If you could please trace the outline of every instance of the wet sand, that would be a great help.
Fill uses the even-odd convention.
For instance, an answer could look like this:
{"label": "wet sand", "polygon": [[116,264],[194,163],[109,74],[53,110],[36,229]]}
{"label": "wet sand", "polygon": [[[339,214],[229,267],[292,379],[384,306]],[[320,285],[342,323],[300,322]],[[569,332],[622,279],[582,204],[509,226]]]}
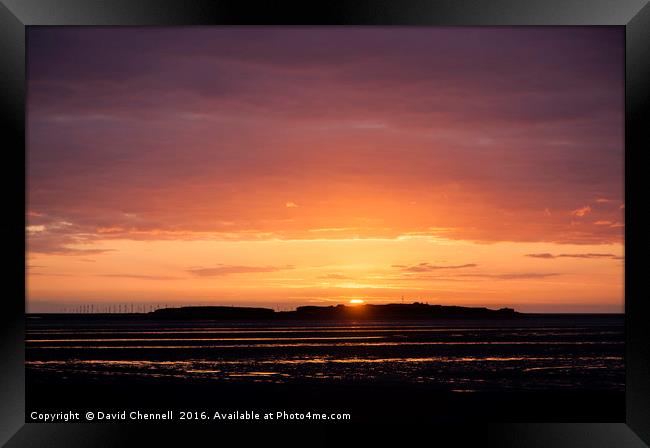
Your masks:
{"label": "wet sand", "polygon": [[444,320],[423,322],[348,322],[338,323],[290,322],[155,322],[131,318],[85,319],[28,319],[27,344],[27,410],[54,411],[69,409],[184,409],[228,410],[349,412],[354,420],[525,421],[624,421],[623,316],[530,316],[524,319],[501,321]]}

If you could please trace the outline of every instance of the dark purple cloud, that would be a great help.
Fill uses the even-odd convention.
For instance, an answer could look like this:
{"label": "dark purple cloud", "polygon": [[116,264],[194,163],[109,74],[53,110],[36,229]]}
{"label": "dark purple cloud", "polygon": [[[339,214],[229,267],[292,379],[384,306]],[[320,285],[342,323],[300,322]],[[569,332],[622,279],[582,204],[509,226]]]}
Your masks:
{"label": "dark purple cloud", "polygon": [[[359,227],[356,217],[321,213],[344,201],[351,185],[364,189],[358,210],[360,217],[374,220],[391,235],[423,231],[430,227],[449,227],[449,237],[488,241],[502,240],[595,243],[622,241],[623,135],[623,29],[602,27],[548,28],[196,28],[31,28],[28,33],[28,201],[31,225],[44,225],[43,233],[29,233],[33,250],[63,252],[76,242],[112,238],[142,238],[179,233],[205,232],[240,233],[244,238],[262,231],[284,237],[306,237],[308,228]],[[427,208],[408,225],[397,221],[400,213],[383,213],[413,201]],[[288,224],[287,200],[302,204],[295,212],[308,214]],[[570,212],[590,204],[589,221]],[[394,201],[381,206],[367,205],[370,198]],[[55,228],[59,220],[73,224],[60,231]],[[595,220],[614,224],[593,226]],[[612,203],[595,202],[606,196]]]}

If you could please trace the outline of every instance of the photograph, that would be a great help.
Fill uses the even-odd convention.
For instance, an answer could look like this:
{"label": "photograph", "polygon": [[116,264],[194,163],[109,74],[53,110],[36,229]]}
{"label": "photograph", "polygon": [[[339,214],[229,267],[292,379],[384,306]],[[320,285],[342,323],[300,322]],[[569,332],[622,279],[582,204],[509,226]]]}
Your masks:
{"label": "photograph", "polygon": [[26,422],[251,421],[333,421],[331,425],[381,421],[481,422],[626,422],[625,179],[626,32],[623,26],[173,26],[29,26],[25,35],[25,237],[25,418]]}

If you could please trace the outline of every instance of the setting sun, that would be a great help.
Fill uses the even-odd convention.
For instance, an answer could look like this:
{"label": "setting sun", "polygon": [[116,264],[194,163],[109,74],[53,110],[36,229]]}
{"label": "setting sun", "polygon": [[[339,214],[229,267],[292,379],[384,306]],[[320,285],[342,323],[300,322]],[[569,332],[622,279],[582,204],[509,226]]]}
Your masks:
{"label": "setting sun", "polygon": [[355,305],[359,304],[363,304],[365,303],[364,300],[360,299],[352,299],[348,302],[351,304]]}

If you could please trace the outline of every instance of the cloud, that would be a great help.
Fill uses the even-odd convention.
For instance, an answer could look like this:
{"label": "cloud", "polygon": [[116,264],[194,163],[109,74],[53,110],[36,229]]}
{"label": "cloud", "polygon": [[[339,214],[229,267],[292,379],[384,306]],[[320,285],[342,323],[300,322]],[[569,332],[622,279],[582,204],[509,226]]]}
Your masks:
{"label": "cloud", "polygon": [[546,259],[569,258],[594,259],[622,259],[625,257],[618,256],[614,254],[608,253],[585,253],[563,254],[554,255],[549,253],[534,253],[532,254],[526,254],[527,257]]}
{"label": "cloud", "polygon": [[227,265],[221,264],[214,267],[204,267],[187,269],[187,272],[200,277],[220,277],[235,274],[254,273],[273,272],[292,269],[295,267],[291,265],[279,266],[255,266]]}
{"label": "cloud", "polygon": [[[57,215],[80,226],[66,233],[90,233],[103,238],[145,239],[200,238],[203,232],[214,232],[219,239],[253,239],[264,233],[272,238],[312,238],[308,229],[350,227],[331,237],[346,238],[374,232],[356,219],[363,216],[386,237],[417,234],[432,225],[451,229],[445,237],[475,241],[543,241],[581,243],[622,242],[622,231],[604,226],[567,230],[566,212],[601,197],[622,200],[623,73],[618,69],[624,58],[623,32],[615,29],[475,29],[334,29],[55,29],[29,29],[29,160],[27,165],[29,182],[30,225],[42,225],[35,220]],[[304,219],[291,225],[280,223],[283,203],[287,209],[299,206]],[[597,210],[593,220],[621,220]],[[544,216],[533,203],[551,207],[552,216]],[[404,206],[415,199],[418,205],[404,214]],[[223,221],[237,223],[221,234]]]}
{"label": "cloud", "polygon": [[98,238],[93,229],[75,224],[67,220],[41,215],[33,219],[41,220],[37,223],[26,226],[27,234],[27,248],[30,254],[43,254],[69,256],[98,255],[114,251],[114,249],[93,247]]}
{"label": "cloud", "polygon": [[339,228],[333,227],[331,228],[322,228],[308,229],[308,232],[317,233],[340,232],[342,232],[352,230],[359,230],[359,228]]}
{"label": "cloud", "polygon": [[78,276],[76,274],[64,273],[52,273],[34,272],[30,272],[29,275],[33,276],[54,277],[74,277]]}
{"label": "cloud", "polygon": [[347,276],[342,274],[334,273],[331,273],[316,277],[319,279],[329,279],[336,280],[340,279],[341,280],[346,279],[350,279],[351,278]]}
{"label": "cloud", "polygon": [[52,255],[71,256],[78,256],[99,255],[115,251],[115,249],[96,249],[98,248],[89,249],[73,248],[61,245],[59,246],[51,247],[47,248],[41,247],[30,247],[30,253],[36,253]]}
{"label": "cloud", "polygon": [[500,273],[496,274],[492,273],[457,273],[452,276],[416,275],[406,275],[402,277],[393,279],[391,280],[428,281],[462,281],[466,282],[472,279],[518,280],[537,279],[541,279],[561,275],[558,273],[549,273],[525,272],[523,273]]}
{"label": "cloud", "polygon": [[535,279],[539,279],[551,277],[561,275],[557,273],[537,273],[533,272],[531,273],[517,273],[495,274],[486,274],[470,275],[466,275],[469,277],[486,278],[490,278],[508,280],[516,280]]}
{"label": "cloud", "polygon": [[591,207],[587,205],[572,211],[571,214],[578,217],[583,217],[592,212],[592,211]]}
{"label": "cloud", "polygon": [[179,279],[179,277],[167,276],[149,275],[127,274],[97,274],[96,276],[102,277],[117,278],[133,279],[156,280],[172,280]]}
{"label": "cloud", "polygon": [[550,259],[555,258],[557,257],[549,253],[535,253],[533,254],[526,254],[527,257],[539,258]]}
{"label": "cloud", "polygon": [[392,265],[393,268],[398,268],[404,272],[427,272],[444,269],[460,269],[476,267],[479,265],[472,263],[468,264],[456,265],[433,265],[427,262],[423,262],[415,265]]}

